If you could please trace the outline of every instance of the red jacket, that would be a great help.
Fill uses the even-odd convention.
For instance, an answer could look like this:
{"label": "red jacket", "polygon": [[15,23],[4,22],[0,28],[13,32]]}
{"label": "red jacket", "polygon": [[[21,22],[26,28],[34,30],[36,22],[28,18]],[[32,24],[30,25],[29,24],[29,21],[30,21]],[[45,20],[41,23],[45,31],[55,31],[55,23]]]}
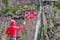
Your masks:
{"label": "red jacket", "polygon": [[24,28],[24,24],[23,23],[20,27],[16,27],[15,25],[15,21],[13,19],[12,21],[11,19],[10,24],[6,29],[5,34],[7,34],[9,36],[16,37],[16,31],[19,30],[23,29]]}

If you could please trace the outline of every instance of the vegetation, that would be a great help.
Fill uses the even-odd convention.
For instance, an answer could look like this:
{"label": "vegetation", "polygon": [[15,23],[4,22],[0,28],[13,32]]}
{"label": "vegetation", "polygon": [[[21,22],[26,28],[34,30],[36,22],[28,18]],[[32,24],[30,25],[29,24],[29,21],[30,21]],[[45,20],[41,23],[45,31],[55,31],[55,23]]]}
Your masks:
{"label": "vegetation", "polygon": [[[60,2],[53,2],[53,6],[54,10],[53,9],[54,14],[52,18],[53,25],[55,22],[55,18],[58,10],[60,10]],[[52,27],[48,26],[47,31],[48,36],[50,40],[55,40],[53,39],[55,34],[56,28],[55,26]]]}
{"label": "vegetation", "polygon": [[8,3],[7,0],[2,0],[2,2],[5,6],[6,8]]}
{"label": "vegetation", "polygon": [[20,40],[23,40],[22,36],[20,36]]}
{"label": "vegetation", "polygon": [[[13,13],[17,13],[15,12],[19,9],[16,7],[11,8],[6,5],[8,5],[7,2],[8,4],[7,0],[2,0],[2,4],[3,3],[5,7],[3,11],[0,11],[5,14],[9,12]],[[27,5],[20,4],[19,7],[20,5],[20,10],[26,10],[35,9],[37,7],[33,4],[29,5],[26,6],[28,7],[24,7]]]}
{"label": "vegetation", "polygon": [[[53,5],[54,11],[53,9],[54,14],[52,18],[52,22],[54,23],[55,22],[55,18],[58,10],[60,10],[60,2],[54,2]],[[56,29],[55,25],[54,27],[48,27],[47,32],[50,40],[53,40],[51,39],[55,40],[53,39],[55,34]]]}
{"label": "vegetation", "polygon": [[7,12],[16,13],[17,9],[18,11],[17,7],[9,8],[7,5],[7,0],[2,0],[2,4],[3,3],[5,7],[3,11],[1,12],[4,14],[9,13]]}
{"label": "vegetation", "polygon": [[60,2],[54,2],[53,5],[55,7],[58,9],[60,9]]}
{"label": "vegetation", "polygon": [[44,29],[43,25],[40,29],[38,36],[39,37],[38,40],[44,40],[45,38]]}
{"label": "vegetation", "polygon": [[58,10],[60,10],[60,2],[53,2],[54,14],[52,18],[53,23],[55,20],[56,15]]}
{"label": "vegetation", "polygon": [[54,37],[56,29],[55,27],[48,27],[47,30],[47,34],[50,40],[52,40]]}
{"label": "vegetation", "polygon": [[6,14],[7,13],[11,10],[7,7],[3,10],[2,14],[3,13]]}
{"label": "vegetation", "polygon": [[[55,32],[56,32],[56,28],[57,27],[48,25],[47,29],[46,29],[48,37],[48,39],[46,40],[50,39],[48,40],[54,40]],[[60,10],[60,2],[54,2],[53,5],[54,11],[53,9],[54,14],[52,18],[50,18],[52,21],[54,25],[56,14],[57,14],[57,10]],[[46,37],[44,29],[45,25],[44,27],[42,26],[41,26],[38,36],[39,38],[37,39],[41,40],[45,40]],[[49,22],[50,22],[50,21],[49,20]],[[48,24],[48,23],[47,22],[47,24]]]}
{"label": "vegetation", "polygon": [[10,9],[11,14],[12,13],[16,13],[17,10],[19,10],[15,7],[11,8],[13,9]]}
{"label": "vegetation", "polygon": [[[20,10],[26,10],[35,9],[37,7],[33,4],[29,5],[25,5],[21,4],[20,6]],[[26,6],[26,7],[25,8],[25,6]]]}

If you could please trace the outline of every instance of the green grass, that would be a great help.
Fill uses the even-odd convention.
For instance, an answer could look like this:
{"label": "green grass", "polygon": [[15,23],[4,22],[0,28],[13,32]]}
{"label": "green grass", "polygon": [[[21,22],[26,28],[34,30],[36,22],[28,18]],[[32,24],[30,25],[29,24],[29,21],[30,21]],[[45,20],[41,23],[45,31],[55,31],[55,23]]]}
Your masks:
{"label": "green grass", "polygon": [[5,6],[7,2],[7,0],[2,0],[2,2]]}
{"label": "green grass", "polygon": [[4,14],[9,13],[7,12],[16,13],[17,10],[19,10],[15,7],[11,8],[6,7],[2,12]]}
{"label": "green grass", "polygon": [[16,13],[17,10],[19,10],[15,7],[11,9],[10,10],[11,13]]}
{"label": "green grass", "polygon": [[44,40],[45,38],[44,29],[43,25],[40,29],[38,36],[38,40]]}
{"label": "green grass", "polygon": [[2,13],[6,14],[6,13],[10,11],[10,10],[7,6],[3,11]]}
{"label": "green grass", "polygon": [[8,1],[6,0],[2,0],[2,2],[6,8],[8,5]]}
{"label": "green grass", "polygon": [[24,8],[25,5],[21,5],[20,11],[21,10],[27,10],[32,9],[37,7],[33,4],[32,5],[28,5],[26,6],[28,7]]}
{"label": "green grass", "polygon": [[53,5],[55,7],[58,9],[60,9],[60,2],[54,2]]}
{"label": "green grass", "polygon": [[50,40],[52,40],[54,38],[54,34],[56,30],[56,27],[50,27],[50,25],[47,29],[47,33]]}

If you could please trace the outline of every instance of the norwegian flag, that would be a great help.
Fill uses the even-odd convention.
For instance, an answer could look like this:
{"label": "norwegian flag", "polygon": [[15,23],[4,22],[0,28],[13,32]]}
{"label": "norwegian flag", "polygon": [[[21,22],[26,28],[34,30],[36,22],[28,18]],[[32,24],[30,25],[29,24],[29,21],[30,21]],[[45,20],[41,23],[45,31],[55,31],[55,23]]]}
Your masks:
{"label": "norwegian flag", "polygon": [[34,17],[34,12],[30,12],[26,11],[25,14],[25,18],[28,19],[33,19]]}

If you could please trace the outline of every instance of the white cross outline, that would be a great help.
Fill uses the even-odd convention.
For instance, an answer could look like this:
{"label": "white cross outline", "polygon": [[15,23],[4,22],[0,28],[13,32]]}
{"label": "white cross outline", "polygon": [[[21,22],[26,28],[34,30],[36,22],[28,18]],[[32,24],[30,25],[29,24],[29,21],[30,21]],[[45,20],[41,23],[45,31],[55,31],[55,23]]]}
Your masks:
{"label": "white cross outline", "polygon": [[[31,14],[30,13],[29,11],[27,15]],[[27,17],[30,18],[30,16]]]}

